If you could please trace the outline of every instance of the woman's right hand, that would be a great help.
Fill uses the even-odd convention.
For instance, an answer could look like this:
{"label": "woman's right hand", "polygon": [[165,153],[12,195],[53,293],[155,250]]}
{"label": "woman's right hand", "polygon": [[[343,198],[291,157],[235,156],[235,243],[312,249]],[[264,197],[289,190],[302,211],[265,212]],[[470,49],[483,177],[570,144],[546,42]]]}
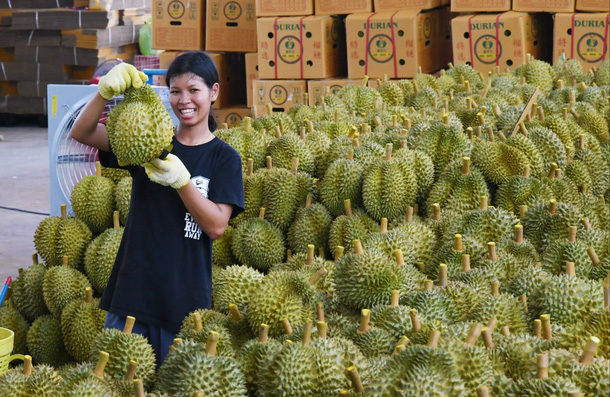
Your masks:
{"label": "woman's right hand", "polygon": [[139,88],[149,79],[146,74],[138,70],[132,65],[128,63],[120,63],[112,68],[109,72],[100,79],[98,86],[98,90],[100,94],[104,99],[108,100],[117,95],[121,94],[130,87]]}

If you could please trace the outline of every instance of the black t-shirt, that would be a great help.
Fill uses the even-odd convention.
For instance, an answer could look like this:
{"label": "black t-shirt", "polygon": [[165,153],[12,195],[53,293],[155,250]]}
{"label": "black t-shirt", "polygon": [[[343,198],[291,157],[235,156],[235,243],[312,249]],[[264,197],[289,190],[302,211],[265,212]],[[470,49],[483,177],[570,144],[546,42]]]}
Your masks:
{"label": "black t-shirt", "polygon": [[[204,233],[186,208],[175,189],[150,181],[142,166],[127,167],[133,179],[129,214],[115,263],[100,302],[100,308],[121,316],[131,315],[139,320],[177,333],[184,318],[195,309],[211,307],[212,285],[212,240]],[[235,150],[219,138],[215,138],[205,144],[196,146],[185,146],[173,137],[173,152],[184,164],[191,174],[191,180],[202,194],[213,202],[231,204],[233,208],[231,217],[235,217],[244,210],[244,199],[241,158]],[[118,167],[117,159],[112,153],[100,151],[100,162],[107,167]]]}

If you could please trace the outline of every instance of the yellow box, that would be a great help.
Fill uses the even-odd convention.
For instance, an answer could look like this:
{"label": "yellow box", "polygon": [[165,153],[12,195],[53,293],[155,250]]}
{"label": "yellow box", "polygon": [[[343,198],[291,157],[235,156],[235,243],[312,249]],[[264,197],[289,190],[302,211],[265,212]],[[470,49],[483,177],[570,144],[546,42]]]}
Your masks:
{"label": "yellow box", "polygon": [[338,17],[324,16],[309,16],[304,17],[259,18],[257,22],[258,34],[258,55],[259,75],[260,79],[316,79],[332,77],[342,73],[344,62],[344,29],[341,21]]}
{"label": "yellow box", "polygon": [[314,0],[315,10],[315,15],[342,15],[365,12],[373,12],[373,0]]}
{"label": "yellow box", "polygon": [[513,5],[512,9],[515,11],[526,12],[547,12],[551,13],[564,12],[574,12],[575,8],[575,0],[513,0]]}
{"label": "yellow box", "polygon": [[205,51],[244,52],[257,52],[257,34],[255,4],[255,0],[207,0],[206,25],[206,32],[205,36],[206,42]]}
{"label": "yellow box", "polygon": [[250,109],[253,103],[252,100],[253,96],[252,85],[252,81],[259,78],[258,71],[258,53],[246,53],[245,56],[246,83],[247,91],[247,105]]}
{"label": "yellow box", "polygon": [[212,114],[217,123],[218,127],[221,128],[222,123],[227,123],[228,127],[235,127],[240,124],[244,117],[249,116],[252,114],[250,109],[245,107],[232,107],[230,108],[214,109]]}
{"label": "yellow box", "polygon": [[314,12],[314,0],[256,0],[256,13],[258,17],[269,16],[299,16],[312,15]]}
{"label": "yellow box", "polygon": [[610,1],[606,0],[576,0],[576,10],[580,11],[597,12],[610,12]]}
{"label": "yellow box", "polygon": [[299,103],[303,103],[303,95],[307,90],[307,82],[304,80],[259,80],[257,79],[252,81],[253,97],[253,112],[259,116],[267,114],[266,105],[269,103],[275,112],[287,111],[293,104]]}
{"label": "yellow box", "polygon": [[203,49],[204,41],[204,4],[203,0],[191,0],[184,2],[177,0],[154,0],[152,14],[152,49],[179,50],[198,50]]}
{"label": "yellow box", "polygon": [[562,53],[565,53],[566,57],[570,59],[577,59],[582,65],[585,72],[588,72],[591,68],[599,66],[610,54],[610,40],[608,30],[608,26],[610,22],[610,14],[606,13],[577,13],[573,14],[563,13],[559,13],[554,15],[554,31],[553,62],[557,62]]}
{"label": "yellow box", "polygon": [[389,11],[403,9],[430,9],[449,4],[449,0],[374,0],[374,8],[376,12],[383,11]]}
{"label": "yellow box", "polygon": [[483,1],[479,0],[451,0],[450,3],[452,12],[500,12],[507,11],[511,10],[511,0],[487,0]]}

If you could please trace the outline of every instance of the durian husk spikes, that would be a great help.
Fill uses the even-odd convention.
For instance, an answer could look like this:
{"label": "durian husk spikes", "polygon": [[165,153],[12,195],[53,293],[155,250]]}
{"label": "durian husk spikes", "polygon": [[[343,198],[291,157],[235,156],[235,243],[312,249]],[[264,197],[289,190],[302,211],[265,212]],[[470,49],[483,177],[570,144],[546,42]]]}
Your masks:
{"label": "durian husk spikes", "polygon": [[540,317],[542,328],[542,338],[546,340],[551,340],[552,338],[552,332],[550,315],[548,314],[542,314]]}
{"label": "durian husk spikes", "polygon": [[134,384],[135,397],[146,397],[146,392],[145,392],[143,383],[141,379],[133,380]]}
{"label": "durian husk spikes", "polygon": [[462,162],[462,173],[463,175],[467,175],[470,174],[471,170],[470,169],[470,157],[463,157]]}
{"label": "durian husk spikes", "polygon": [[23,361],[24,363],[22,373],[26,376],[31,376],[33,371],[32,361],[32,357],[29,355],[25,355]]}
{"label": "durian husk spikes", "polygon": [[310,266],[314,264],[314,258],[315,246],[312,244],[308,244],[307,249],[306,259],[306,263],[304,263],[308,266]]}
{"label": "durian husk spikes", "polygon": [[211,356],[215,356],[217,351],[217,347],[219,340],[219,334],[215,331],[210,331],[210,333],[208,336],[206,346],[206,354],[207,354]]}
{"label": "durian husk spikes", "polygon": [[93,298],[93,292],[91,287],[87,287],[85,290],[85,302],[87,303],[91,303]]}
{"label": "durian husk spikes", "polygon": [[403,267],[401,266],[405,266],[404,256],[401,249],[396,249],[393,253],[395,259],[398,266]]}
{"label": "durian husk spikes", "polygon": [[596,351],[600,343],[600,339],[595,336],[590,336],[586,343],[579,361],[585,365],[590,365],[594,357]]}
{"label": "durian husk spikes", "polygon": [[439,286],[444,287],[448,286],[448,280],[447,265],[443,263],[442,262],[439,266]]}
{"label": "durian husk spikes", "polygon": [[316,302],[316,318],[318,322],[324,322],[325,320],[325,314],[324,307],[324,303],[320,301],[321,302]]}
{"label": "durian husk spikes", "polygon": [[462,254],[462,266],[463,272],[468,272],[471,270],[470,259],[470,255],[468,254]]}
{"label": "durian husk spikes", "polygon": [[548,378],[549,374],[549,360],[548,353],[537,354],[537,378],[540,379],[544,379]]}
{"label": "durian husk spikes", "polygon": [[468,333],[465,339],[465,343],[469,345],[474,346],[476,343],[481,334],[483,328],[481,324],[477,323],[473,323],[469,329]]}
{"label": "durian husk spikes", "polygon": [[533,329],[533,333],[535,337],[541,338],[542,336],[542,323],[540,319],[536,319],[534,320]]}
{"label": "durian husk spikes", "polygon": [[318,336],[323,339],[325,339],[327,336],[327,323],[324,321],[318,321],[317,324],[317,328]]}
{"label": "durian husk spikes", "polygon": [[491,317],[486,326],[490,331],[491,332],[493,332],[494,331],[496,326],[497,326],[498,321],[496,317],[494,316],[492,317]]}
{"label": "durian husk spikes", "polygon": [[528,210],[529,209],[527,205],[520,205],[519,208],[519,215],[520,219],[523,219],[525,216]]}
{"label": "durian husk spikes", "polygon": [[353,241],[353,245],[355,253],[359,255],[364,253],[362,246],[362,245],[359,239],[354,239]]}
{"label": "durian husk spikes", "polygon": [[359,374],[357,369],[355,365],[353,365],[347,368],[347,369],[350,379],[352,383],[352,386],[357,393],[362,393],[364,392],[364,388]]}
{"label": "durian husk spikes", "polygon": [[311,276],[308,280],[311,286],[315,284],[322,278],[327,274],[327,270],[324,268],[322,268],[319,270]]}
{"label": "durian husk spikes", "polygon": [[488,259],[494,261],[492,260],[497,260],[496,246],[495,242],[489,242],[487,243],[488,253]]}
{"label": "durian husk spikes", "polygon": [[527,295],[525,294],[523,294],[519,297],[524,307],[524,311],[525,313],[529,313],[527,299]]}
{"label": "durian husk spikes", "polygon": [[427,344],[428,347],[437,348],[439,343],[440,339],[441,332],[438,330],[432,330],[430,333],[429,338]]}
{"label": "durian husk spikes", "polygon": [[480,209],[483,210],[487,210],[488,208],[488,197],[486,196],[480,196]]}
{"label": "durian husk spikes", "polygon": [[133,381],[135,377],[135,373],[138,365],[136,361],[132,360],[130,360],[124,378],[124,380],[131,382]]}
{"label": "durian husk spikes", "polygon": [[594,266],[599,266],[601,262],[593,246],[589,246],[587,249],[587,252]]}
{"label": "durian husk spikes", "polygon": [[520,244],[524,243],[523,230],[523,226],[520,224],[518,224],[514,226],[514,242]]}
{"label": "durian husk spikes", "polygon": [[395,307],[399,306],[399,302],[400,292],[399,290],[393,290],[391,296],[391,304],[389,304],[393,307]]}
{"label": "durian husk spikes", "polygon": [[61,218],[62,220],[66,220],[67,218],[67,205],[65,204],[61,204],[60,208]]}
{"label": "durian husk spikes", "polygon": [[334,261],[336,264],[343,255],[344,251],[344,247],[342,246],[336,246],[335,248]]}
{"label": "durian husk spikes", "polygon": [[483,327],[481,332],[483,339],[484,344],[488,349],[492,349],[496,347],[493,341],[492,335],[492,331],[487,327]]}
{"label": "durian husk spikes", "polygon": [[98,360],[96,364],[94,369],[92,369],[92,373],[101,379],[105,378],[104,377],[104,371],[109,359],[109,355],[108,353],[104,351],[100,351]]}
{"label": "durian husk spikes", "polygon": [[269,327],[268,325],[263,323],[263,324],[260,325],[259,329],[258,338],[258,342],[261,343],[267,343],[268,341],[268,333]]}
{"label": "durian husk spikes", "polygon": [[306,321],[303,325],[303,331],[302,342],[303,346],[309,346],[311,341],[311,335],[313,330],[313,326],[312,322],[308,321]]}
{"label": "durian husk spikes", "polygon": [[422,329],[421,328],[421,322],[420,322],[417,310],[413,308],[412,310],[411,308],[409,314],[411,319],[412,325],[412,329],[416,332],[417,332]]}
{"label": "durian husk spikes", "polygon": [[567,275],[573,277],[576,275],[575,270],[575,266],[574,262],[572,262],[568,261],[567,263],[566,261],[565,271]]}
{"label": "durian husk spikes", "polygon": [[499,281],[495,280],[490,283],[491,285],[491,292],[492,296],[496,297],[499,296],[499,285],[500,287]]}
{"label": "durian husk spikes", "polygon": [[455,233],[454,238],[453,250],[457,252],[462,252],[463,250],[462,235],[460,234],[456,234]]}
{"label": "durian husk spikes", "polygon": [[361,312],[360,322],[359,327],[357,331],[359,333],[365,333],[370,331],[370,317],[371,313],[369,309],[362,309]]}
{"label": "durian husk spikes", "polygon": [[484,385],[482,385],[476,389],[477,395],[477,397],[488,397],[490,396],[488,387]]}
{"label": "durian husk spikes", "polygon": [[236,304],[232,303],[233,304],[229,304],[229,310],[233,323],[237,323],[241,321],[243,318],[243,316],[239,310]]}

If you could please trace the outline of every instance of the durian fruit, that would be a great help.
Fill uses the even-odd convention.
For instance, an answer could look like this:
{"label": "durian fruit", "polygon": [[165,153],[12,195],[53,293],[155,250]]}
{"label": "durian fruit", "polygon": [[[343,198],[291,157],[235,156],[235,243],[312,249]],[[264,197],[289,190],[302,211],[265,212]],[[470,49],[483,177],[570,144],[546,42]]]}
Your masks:
{"label": "durian fruit", "polygon": [[31,396],[48,397],[57,396],[58,389],[63,380],[59,374],[50,366],[43,364],[32,366],[32,356],[26,355],[24,359],[24,364],[9,370],[0,376],[0,389],[4,396]]}
{"label": "durian fruit", "polygon": [[110,179],[116,184],[118,184],[120,180],[121,180],[126,177],[129,177],[130,175],[129,171],[125,169],[119,168],[114,168],[102,167],[102,176],[106,177]]}
{"label": "durian fruit", "polygon": [[138,379],[142,379],[145,384],[152,380],[155,372],[155,355],[152,347],[148,342],[146,338],[139,334],[132,334],[131,332],[135,323],[135,318],[131,316],[127,316],[124,329],[121,331],[114,329],[105,329],[97,336],[92,345],[90,356],[92,361],[102,352],[108,352],[110,357],[106,366],[106,372],[109,377],[117,379],[124,378],[128,363],[132,360],[138,363],[137,371],[135,375]]}
{"label": "durian fruit", "polygon": [[[432,160],[429,155],[420,150],[409,150],[406,145],[406,140],[402,139],[400,140],[401,148],[395,152],[395,156],[400,162],[406,173],[410,167],[412,169],[416,179],[417,189],[417,198],[422,199],[426,197],[434,182],[434,165]],[[407,130],[403,129],[404,133]]]}
{"label": "durian fruit", "polygon": [[61,204],[61,217],[50,217],[46,218],[38,225],[34,235],[34,244],[38,253],[43,259],[47,266],[58,266],[62,264],[63,257],[66,256],[70,257],[69,263],[70,267],[77,268],[82,266],[85,251],[92,238],[92,233],[86,224],[82,221],[73,217],[67,218],[67,205]]}
{"label": "durian fruit", "polygon": [[499,187],[496,193],[495,202],[497,206],[511,213],[519,214],[519,208],[523,205],[530,207],[541,202],[547,202],[555,195],[550,186],[542,181],[529,175],[530,171],[529,164],[524,169],[524,176],[512,176],[507,178]]}
{"label": "durian fruit", "polygon": [[115,211],[113,216],[114,222],[114,227],[108,229],[103,232],[90,243],[85,252],[84,267],[85,272],[93,287],[98,293],[102,293],[106,286],[116,258],[123,234],[124,228],[120,226],[120,220],[119,212]]}
{"label": "durian fruit", "polygon": [[255,173],[253,167],[253,160],[249,159],[247,163],[248,168],[246,173],[243,177],[244,189],[244,196],[245,210],[236,217],[230,220],[230,226],[235,227],[244,220],[258,216],[260,207],[262,205],[264,185],[268,174],[272,168],[272,164],[271,157],[267,157],[267,167],[259,169]]}
{"label": "durian fruit", "polygon": [[543,267],[548,272],[555,275],[564,274],[566,270],[566,262],[570,262],[574,263],[576,273],[579,277],[588,278],[592,270],[592,264],[588,252],[588,246],[581,240],[577,239],[577,226],[569,226],[569,235],[567,240],[557,240],[553,242],[546,249],[542,258]]}
{"label": "durian fruit", "polygon": [[471,170],[470,163],[470,158],[464,157],[461,164],[455,164],[449,168],[439,179],[432,189],[427,201],[428,215],[432,216],[434,209],[434,204],[439,204],[441,208],[447,209],[455,212],[461,214],[479,207],[481,196],[489,197],[489,191],[483,175],[475,168]]}
{"label": "durian fruit", "polygon": [[0,327],[7,328],[14,332],[13,352],[17,354],[24,354],[28,352],[26,343],[27,336],[30,326],[28,322],[13,305],[13,302],[8,293],[6,294],[4,303],[0,309]]}
{"label": "durian fruit", "polygon": [[272,265],[283,262],[285,254],[285,242],[283,233],[275,226],[265,219],[266,209],[260,208],[259,218],[248,219],[239,224],[234,230],[231,245],[232,251],[236,258],[243,264],[247,264],[259,270],[264,271],[268,270]]}
{"label": "durian fruit", "polygon": [[268,103],[266,105],[267,114],[259,117],[254,116],[254,120],[252,123],[252,127],[260,132],[266,131],[267,135],[275,136],[277,127],[279,128],[282,135],[289,134],[296,135],[297,133],[296,126],[292,118],[287,114],[283,112],[273,112],[272,104]]}
{"label": "durian fruit", "polygon": [[522,333],[528,331],[528,321],[526,312],[523,304],[520,299],[509,294],[499,292],[499,283],[495,282],[492,285],[492,294],[480,300],[477,305],[473,307],[466,319],[476,322],[487,323],[494,316],[497,320],[497,326],[501,328],[507,325],[512,333]]}
{"label": "durian fruit", "polygon": [[268,338],[268,333],[269,327],[265,324],[261,324],[259,330],[257,339],[253,339],[247,342],[238,353],[237,359],[245,378],[248,390],[251,395],[255,394],[261,381],[262,371],[269,357],[273,357],[280,350],[282,346],[277,340]]}
{"label": "durian fruit", "polygon": [[396,262],[389,259],[381,252],[376,250],[370,250],[364,251],[360,240],[353,240],[354,252],[341,257],[335,267],[334,273],[337,295],[339,302],[352,310],[356,311],[366,308],[388,303],[393,290],[400,290],[403,282],[402,275]]}
{"label": "durian fruit", "polygon": [[337,246],[341,246],[345,247],[347,252],[353,252],[353,239],[364,240],[369,231],[366,222],[367,221],[365,216],[359,216],[352,211],[351,200],[347,199],[344,201],[345,215],[340,215],[335,218],[330,225],[328,246],[330,251],[334,252]]}
{"label": "durian fruit", "polygon": [[233,236],[234,229],[235,228],[228,224],[222,236],[213,241],[212,251],[212,257],[214,265],[220,268],[225,268],[237,263],[238,261],[233,254],[231,248],[231,244]]}
{"label": "durian fruit", "polygon": [[59,366],[66,363],[71,360],[66,350],[62,336],[61,329],[60,320],[51,315],[43,315],[36,319],[28,331],[27,336],[27,348],[36,363],[43,364],[47,364],[53,366]]}
{"label": "durian fruit", "polygon": [[388,332],[394,340],[398,340],[412,330],[412,322],[410,319],[410,307],[399,304],[400,291],[394,290],[392,292],[390,305],[379,305],[372,308],[370,319],[371,323],[374,327],[382,329]]}
{"label": "durian fruit", "polygon": [[83,300],[85,297],[85,289],[91,286],[84,274],[69,266],[69,258],[65,256],[63,265],[53,267],[48,269],[44,277],[42,288],[44,300],[49,311],[58,319],[66,306],[71,302],[75,300]]}
{"label": "durian fruit", "polygon": [[235,349],[234,344],[228,329],[223,324],[212,321],[207,321],[204,327],[200,313],[196,311],[191,314],[192,318],[192,327],[185,321],[182,325],[177,337],[183,340],[187,340],[201,343],[207,340],[212,332],[216,333],[219,337],[219,343],[217,343],[216,354],[220,357],[234,357],[235,353]]}
{"label": "durian fruit", "polygon": [[233,303],[243,308],[247,308],[250,297],[262,282],[264,275],[255,269],[245,265],[232,265],[220,270],[214,280],[214,287],[212,293],[213,306],[215,310],[227,314],[229,310],[229,305]]}
{"label": "durian fruit", "polygon": [[106,381],[104,372],[110,355],[106,352],[102,351],[94,358],[95,366],[92,370],[90,362],[81,364],[64,377],[64,382],[60,384],[59,393],[60,396],[73,397],[90,397],[109,396],[114,397],[115,393],[111,385]]}
{"label": "durian fruit", "polygon": [[537,355],[537,362],[538,370],[536,379],[521,379],[514,384],[514,391],[515,395],[525,395],[535,397],[541,397],[553,395],[572,395],[580,391],[579,387],[574,383],[572,379],[566,377],[558,376],[549,377],[548,371],[549,359],[548,353],[541,353]]}
{"label": "durian fruit", "polygon": [[86,288],[85,301],[73,301],[66,306],[61,315],[61,332],[66,349],[71,356],[76,360],[80,362],[89,360],[93,342],[103,328],[106,316],[106,311],[98,308],[99,303],[99,299],[93,297],[93,293],[91,288]]}
{"label": "durian fruit", "polygon": [[252,159],[253,163],[253,170],[260,168],[265,166],[265,154],[267,145],[274,139],[266,134],[261,134],[252,127],[252,119],[249,117],[244,117],[239,127],[228,129],[225,134],[221,134],[218,136],[230,145],[241,155],[244,171],[247,171],[247,163],[248,159]]}
{"label": "durian fruit", "polygon": [[298,135],[284,135],[279,131],[279,127],[277,127],[276,139],[271,142],[267,148],[267,155],[272,157],[274,162],[274,166],[279,168],[292,169],[292,162],[295,157],[299,159],[299,170],[310,175],[314,175],[314,158],[307,144]]}
{"label": "durian fruit", "polygon": [[247,396],[246,380],[236,361],[231,358],[216,356],[216,347],[220,337],[216,332],[211,332],[206,344],[189,341],[182,341],[169,353],[158,371],[155,386],[157,392],[175,395],[196,395],[195,392],[202,391],[204,396],[234,397]]}
{"label": "durian fruit", "polygon": [[578,123],[586,132],[591,134],[598,140],[600,144],[606,144],[610,139],[610,134],[607,122],[604,118],[590,103],[580,102],[570,107],[570,111]]}
{"label": "durian fruit", "polygon": [[[421,221],[414,213],[414,207],[408,205],[405,217],[396,219],[389,226],[391,232],[398,231],[406,240],[410,245],[409,249],[401,248],[404,253],[411,251],[416,262],[422,262],[427,263],[431,258],[434,248],[437,244],[437,238],[433,229],[428,224]],[[368,248],[371,238],[367,237],[365,244]],[[390,252],[393,256],[394,251]]]}
{"label": "durian fruit", "polygon": [[344,205],[345,200],[349,199],[351,203],[356,206],[361,205],[362,176],[364,169],[360,162],[354,158],[354,149],[350,147],[347,158],[340,158],[332,162],[326,171],[324,177],[321,181],[320,192],[320,197],[322,202],[330,211],[336,217],[345,214]]}
{"label": "durian fruit", "polygon": [[518,220],[515,216],[505,210],[498,208],[489,208],[487,202],[487,197],[481,197],[481,201],[479,209],[473,210],[466,213],[460,218],[454,222],[451,232],[467,236],[471,236],[477,239],[483,244],[492,241],[501,241],[511,234],[513,227],[517,224]]}
{"label": "durian fruit", "polygon": [[108,228],[112,227],[113,217],[113,212],[115,208],[114,192],[115,184],[112,180],[101,175],[101,165],[98,160],[96,163],[96,174],[86,176],[79,181],[74,187],[71,193],[71,204],[74,212],[77,218],[85,222],[91,231],[96,235],[101,233]]}
{"label": "durian fruit", "polygon": [[553,198],[548,203],[541,203],[534,206],[528,210],[522,220],[525,237],[529,239],[539,252],[543,252],[547,247],[551,241],[567,238],[569,231],[569,226],[574,225],[578,225],[579,221],[582,217],[579,210],[574,206],[566,203],[558,202]]}
{"label": "durian fruit", "polygon": [[610,185],[610,178],[607,174],[607,169],[608,159],[603,159],[603,155],[598,154],[585,147],[584,137],[581,135],[579,148],[575,154],[574,159],[566,168],[566,177],[570,179],[577,187],[586,184],[593,195],[597,196],[605,193]]}
{"label": "durian fruit", "polygon": [[550,64],[544,61],[535,59],[531,59],[530,61],[517,67],[513,72],[516,75],[520,77],[524,77],[527,83],[539,88],[544,92],[548,93],[553,89],[555,77],[555,72]]}
{"label": "durian fruit", "polygon": [[300,271],[274,271],[267,275],[258,289],[250,296],[248,316],[252,331],[256,332],[261,323],[269,324],[269,334],[273,336],[281,336],[284,332],[283,320],[287,319],[291,324],[301,324],[312,317],[311,308],[315,294],[314,286],[326,273],[326,269],[323,268],[308,278]]}
{"label": "durian fruit", "polygon": [[140,165],[160,156],[163,150],[170,145],[174,136],[173,124],[170,115],[159,97],[148,84],[144,84],[140,89],[129,88],[124,94],[124,99],[109,112],[106,126],[111,147],[118,160],[120,166]]}
{"label": "durian fruit", "polygon": [[134,397],[134,383],[135,373],[137,369],[137,363],[134,361],[130,361],[128,365],[127,370],[125,376],[121,379],[115,379],[109,382],[111,384],[114,391],[117,397]]}
{"label": "durian fruit", "polygon": [[38,254],[32,254],[33,264],[21,273],[17,279],[11,284],[12,294],[12,299],[16,309],[29,321],[34,321],[36,318],[49,312],[45,304],[42,292],[42,285],[47,269],[42,263],[38,263]]}
{"label": "durian fruit", "polygon": [[458,314],[456,306],[451,299],[438,288],[435,288],[430,290],[418,291],[408,295],[403,298],[404,304],[416,310],[416,312],[424,318],[426,322],[433,323],[433,322],[448,325],[452,324],[458,321]]}
{"label": "durian fruit", "polygon": [[[602,309],[594,309],[587,313],[582,320],[577,323],[574,327],[569,328],[568,332],[562,336],[563,343],[571,348],[584,346],[591,337],[597,337],[597,335],[608,335],[610,331],[610,311],[606,308]],[[610,340],[606,337],[601,337],[595,355],[599,357],[610,358]]]}
{"label": "durian fruit", "polygon": [[[331,140],[327,134],[321,131],[314,129],[313,121],[307,120],[307,129],[304,127],[301,128],[301,138],[308,147],[312,155],[314,163],[314,168],[313,175],[318,177],[318,165],[327,154],[331,144]],[[305,133],[306,129],[308,133]]]}
{"label": "durian fruit", "polygon": [[600,338],[591,335],[587,340],[583,348],[582,354],[577,362],[571,362],[563,368],[561,375],[573,380],[585,395],[593,396],[604,395],[610,388],[610,363],[607,359],[599,358],[594,358],[597,348],[600,343]]}
{"label": "durian fruit", "polygon": [[287,239],[288,247],[295,253],[301,253],[306,252],[309,244],[313,244],[317,248],[326,252],[327,248],[330,225],[333,219],[331,215],[324,205],[317,203],[312,204],[312,195],[308,194],[304,207],[298,209],[294,221],[288,230],[287,235]]}
{"label": "durian fruit", "polygon": [[[477,239],[472,236],[463,236],[460,234],[455,234],[452,241],[445,242],[443,246],[439,247],[433,255],[432,260],[424,264],[424,273],[432,280],[438,279],[438,267],[441,263],[447,265],[448,277],[453,280],[464,272],[469,272],[471,267],[476,267],[482,264],[487,251],[486,246]],[[465,266],[464,260],[468,261],[467,266]]]}
{"label": "durian fruit", "polygon": [[355,111],[358,114],[371,112],[375,108],[376,104],[382,101],[382,99],[378,91],[367,86],[368,82],[368,76],[365,76],[361,84],[360,85],[354,84],[348,84],[336,94],[345,103],[347,112]]}
{"label": "durian fruit", "polygon": [[126,224],[129,212],[131,198],[132,184],[132,179],[130,175],[129,175],[117,181],[115,187],[114,192],[115,208],[119,211],[120,217],[120,221],[122,225]]}
{"label": "durian fruit", "polygon": [[498,251],[511,255],[518,264],[518,268],[522,268],[532,266],[540,259],[534,246],[528,240],[523,237],[523,227],[520,223],[513,226],[514,234],[513,238],[507,237],[498,244]]}
{"label": "durian fruit", "polygon": [[237,351],[242,348],[244,344],[254,337],[255,333],[251,332],[251,328],[248,320],[245,315],[245,310],[243,313],[235,303],[227,305],[229,306],[229,315],[222,324],[229,331],[231,339],[236,350]]}

